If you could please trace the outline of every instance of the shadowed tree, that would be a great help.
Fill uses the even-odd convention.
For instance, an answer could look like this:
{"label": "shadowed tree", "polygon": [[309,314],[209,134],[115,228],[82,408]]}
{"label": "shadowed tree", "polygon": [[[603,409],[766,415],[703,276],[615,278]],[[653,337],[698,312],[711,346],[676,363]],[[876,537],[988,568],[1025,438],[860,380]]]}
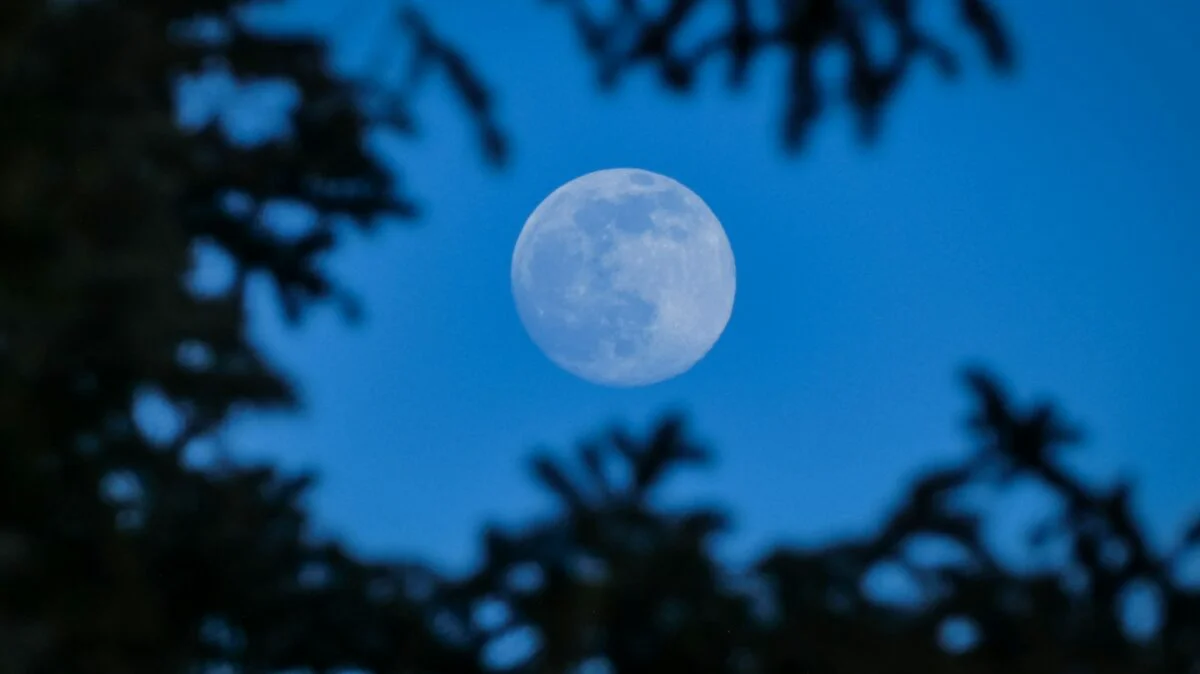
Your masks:
{"label": "shadowed tree", "polygon": [[[1156,550],[1132,510],[1130,485],[1090,487],[1064,467],[1059,454],[1076,436],[1049,406],[1022,409],[1011,404],[993,379],[975,370],[966,377],[976,402],[975,449],[961,464],[932,469],[912,483],[903,499],[871,536],[812,548],[776,547],[743,572],[724,568],[710,553],[714,539],[726,526],[724,513],[709,509],[670,510],[654,504],[653,491],[670,472],[706,460],[708,454],[685,437],[678,420],[668,419],[640,443],[617,431],[608,442],[581,446],[576,467],[536,457],[533,474],[560,501],[559,516],[505,533],[494,529],[485,534],[486,562],[473,577],[446,586],[446,600],[476,649],[519,629],[539,645],[531,656],[510,668],[514,672],[564,672],[591,663],[624,674],[659,672],[851,673],[860,672],[1187,672],[1200,665],[1200,588],[1183,582],[1182,566],[1200,552],[1200,519],[1168,550]],[[1019,481],[1036,484],[1052,495],[1056,504],[1031,531],[1023,558],[1038,559],[1038,548],[1055,547],[1060,553],[1052,563],[1011,569],[982,538],[988,519],[1001,516],[980,494],[998,495]],[[867,575],[883,570],[900,574],[919,589],[920,598],[898,606],[866,591]],[[497,625],[480,627],[471,622],[480,601],[501,602],[506,618]],[[1132,616],[1129,602],[1139,598],[1151,607],[1150,615]]]}
{"label": "shadowed tree", "polygon": [[[263,626],[244,651],[247,662],[270,669],[322,661],[312,631],[349,610],[353,591],[292,599],[296,571],[328,554],[300,536],[294,486],[270,472],[231,467],[201,472],[184,467],[184,450],[236,408],[290,406],[296,401],[286,380],[246,338],[246,286],[253,275],[270,279],[289,318],[325,298],[349,302],[318,264],[348,228],[370,228],[386,217],[412,218],[415,209],[364,142],[367,130],[384,124],[401,133],[412,131],[406,100],[415,83],[344,79],[333,74],[321,39],[267,33],[244,20],[245,2],[232,0],[63,2],[16,0],[0,8],[0,273],[0,560],[0,666],[10,671],[96,672],[175,671],[205,659],[206,627],[231,609]],[[251,143],[237,140],[219,115],[191,128],[178,123],[178,86],[188,78],[226,76],[242,87],[283,81],[295,94],[285,133]],[[415,15],[405,14],[399,27],[418,69],[443,68],[482,130],[486,158],[498,162],[504,154],[484,90],[455,52]],[[151,396],[172,406],[183,426],[163,436],[134,423],[136,403]],[[233,266],[232,280],[219,289],[197,283],[197,254],[216,250]],[[333,580],[340,588],[367,587],[372,571],[332,550]],[[300,206],[310,215],[311,228],[296,235],[277,230],[267,213],[278,205]],[[390,633],[369,635],[342,624],[348,639],[394,642]],[[393,632],[409,620],[401,606],[385,604]],[[359,606],[372,605],[364,589]]]}

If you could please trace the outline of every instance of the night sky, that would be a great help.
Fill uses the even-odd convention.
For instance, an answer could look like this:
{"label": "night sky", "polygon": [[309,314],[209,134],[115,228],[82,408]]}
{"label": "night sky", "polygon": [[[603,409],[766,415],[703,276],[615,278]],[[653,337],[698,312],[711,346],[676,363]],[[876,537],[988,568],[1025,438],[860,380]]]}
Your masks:
{"label": "night sky", "polygon": [[[267,287],[255,295],[254,335],[301,389],[307,409],[300,416],[245,416],[223,435],[237,455],[318,469],[323,477],[312,500],[321,525],[370,553],[416,555],[458,570],[476,554],[479,526],[487,520],[514,522],[545,509],[548,501],[528,477],[525,460],[538,445],[566,453],[577,440],[619,421],[640,433],[669,409],[686,411],[693,435],[718,452],[715,467],[672,482],[668,501],[706,500],[729,505],[738,527],[725,552],[738,556],[778,540],[814,542],[871,528],[919,468],[960,455],[968,445],[962,422],[969,401],[957,375],[963,365],[979,362],[1003,376],[1024,403],[1050,396],[1088,433],[1076,463],[1098,478],[1129,470],[1139,480],[1139,507],[1158,533],[1175,532],[1196,503],[1200,343],[1200,133],[1200,93],[1193,67],[1200,62],[1200,4],[1185,2],[1001,3],[1018,48],[1019,67],[1011,77],[995,77],[949,13],[927,17],[950,31],[965,56],[964,77],[947,84],[927,64],[920,67],[886,115],[881,138],[872,148],[859,144],[850,112],[840,103],[815,127],[804,152],[791,159],[779,147],[782,62],[762,60],[744,92],[727,92],[720,66],[706,70],[696,93],[685,98],[664,93],[646,71],[604,95],[560,8],[533,0],[417,2],[443,36],[461,46],[496,93],[499,119],[515,144],[512,162],[499,172],[482,163],[475,131],[447,87],[434,83],[419,100],[423,134],[417,142],[380,135],[373,143],[425,209],[421,220],[348,237],[329,267],[367,306],[365,323],[348,327],[332,308],[319,310],[299,330],[286,327]],[[708,357],[680,378],[642,389],[598,388],[558,369],[536,349],[519,322],[508,283],[513,246],[525,218],[554,187],[589,171],[629,165],[669,175],[699,194],[721,219],[737,257],[738,293],[729,327]],[[306,0],[263,15],[264,24],[327,28],[338,46],[339,67],[354,69],[387,17],[383,0],[358,0],[352,10],[332,1]],[[184,118],[201,118],[217,99],[232,105],[228,123],[246,136],[272,132],[287,92],[238,93],[219,81],[193,83],[184,93]],[[1038,506],[1036,495],[1024,489],[1000,504],[1015,514]],[[1019,516],[992,532],[1001,542],[1016,533]],[[830,54],[829,74],[844,63]]]}

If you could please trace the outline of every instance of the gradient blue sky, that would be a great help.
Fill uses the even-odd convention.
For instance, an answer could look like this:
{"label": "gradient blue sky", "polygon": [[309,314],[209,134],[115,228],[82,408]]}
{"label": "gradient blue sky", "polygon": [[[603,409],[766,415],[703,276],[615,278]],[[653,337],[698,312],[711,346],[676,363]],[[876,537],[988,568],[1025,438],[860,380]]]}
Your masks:
{"label": "gradient blue sky", "polygon": [[[419,102],[425,135],[418,142],[379,142],[427,210],[420,223],[348,241],[329,266],[368,306],[367,323],[348,328],[332,310],[318,312],[300,331],[286,328],[266,291],[256,300],[254,336],[299,382],[308,410],[300,417],[239,419],[225,435],[241,454],[319,470],[324,477],[313,499],[320,521],[371,553],[415,554],[457,569],[474,557],[482,521],[518,521],[547,503],[527,476],[525,459],[538,444],[564,452],[578,439],[617,420],[641,431],[668,408],[688,411],[694,435],[718,451],[716,468],[675,482],[673,498],[702,497],[729,505],[739,525],[730,552],[742,554],[773,540],[814,540],[869,529],[919,468],[965,450],[962,420],[968,401],[956,377],[960,365],[979,361],[1001,374],[1024,399],[1053,396],[1090,434],[1079,463],[1095,476],[1127,468],[1139,477],[1141,509],[1161,532],[1173,531],[1197,505],[1200,455],[1196,448],[1200,329],[1200,133],[1200,93],[1194,69],[1200,61],[1200,5],[1182,0],[1153,3],[1002,2],[1019,49],[1020,69],[1008,80],[987,74],[975,46],[955,30],[966,57],[966,77],[949,85],[923,66],[890,109],[879,145],[863,150],[844,109],[831,110],[800,157],[787,159],[778,147],[781,63],[762,61],[744,93],[726,92],[719,67],[706,72],[698,94],[683,99],[660,92],[649,73],[632,78],[613,95],[602,95],[560,9],[533,0],[420,2],[442,34],[465,48],[498,95],[498,116],[515,143],[513,163],[500,173],[482,165],[471,126],[445,87],[432,86]],[[551,190],[579,174],[614,166],[637,166],[672,176],[702,196],[723,222],[737,256],[738,294],[729,328],[709,356],[685,376],[636,391],[600,388],[559,371],[530,343],[515,313],[509,287],[509,259],[522,222]],[[386,18],[385,2],[303,0],[270,20],[333,30],[342,66],[353,67],[369,34]]]}

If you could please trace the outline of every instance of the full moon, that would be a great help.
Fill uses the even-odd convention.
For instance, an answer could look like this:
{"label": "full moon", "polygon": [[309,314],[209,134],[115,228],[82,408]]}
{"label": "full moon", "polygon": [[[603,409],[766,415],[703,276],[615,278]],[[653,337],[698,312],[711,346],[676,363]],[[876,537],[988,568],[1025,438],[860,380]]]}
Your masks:
{"label": "full moon", "polygon": [[661,382],[686,372],[709,352],[730,320],[736,288],[734,257],[727,237],[717,217],[696,194],[671,178],[644,170],[620,168],[588,173],[565,184],[546,197],[525,222],[512,255],[511,284],[518,314],[533,342],[559,367],[594,384],[621,387],[641,386]]}

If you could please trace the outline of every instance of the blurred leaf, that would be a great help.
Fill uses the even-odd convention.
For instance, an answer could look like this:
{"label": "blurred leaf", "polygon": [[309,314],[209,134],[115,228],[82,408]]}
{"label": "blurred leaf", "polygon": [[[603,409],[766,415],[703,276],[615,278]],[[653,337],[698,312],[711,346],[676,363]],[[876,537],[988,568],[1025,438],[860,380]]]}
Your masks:
{"label": "blurred leaf", "polygon": [[1010,69],[1013,64],[1013,56],[1011,47],[997,15],[985,0],[960,0],[961,15],[964,22],[980,37],[987,55],[993,66],[1003,69]]}
{"label": "blurred leaf", "polygon": [[560,467],[553,462],[549,457],[543,455],[534,457],[531,464],[535,476],[540,483],[551,491],[572,511],[583,510],[585,505],[583,497],[567,477]]}
{"label": "blurred leaf", "polygon": [[[785,150],[798,151],[806,134],[826,107],[820,97],[827,88],[816,76],[816,60],[828,50],[848,51],[854,63],[841,87],[856,116],[862,140],[873,140],[880,128],[883,109],[909,75],[913,61],[928,56],[945,76],[959,74],[958,60],[946,42],[918,25],[916,3],[894,0],[875,0],[868,2],[841,2],[837,0],[776,0],[769,12],[747,0],[624,0],[610,4],[579,0],[549,0],[550,4],[564,6],[603,87],[614,87],[624,76],[645,65],[657,70],[666,89],[682,92],[691,90],[701,69],[710,61],[728,56],[730,85],[736,87],[745,82],[758,56],[771,51],[783,51],[790,65],[782,89],[787,93],[781,127],[781,137]],[[1009,69],[1013,61],[1013,49],[997,15],[984,0],[939,0],[957,3],[968,32],[981,42],[994,69]],[[900,47],[895,57],[882,62],[868,58],[864,35],[870,21],[894,35]],[[720,12],[722,20],[711,19]]]}

